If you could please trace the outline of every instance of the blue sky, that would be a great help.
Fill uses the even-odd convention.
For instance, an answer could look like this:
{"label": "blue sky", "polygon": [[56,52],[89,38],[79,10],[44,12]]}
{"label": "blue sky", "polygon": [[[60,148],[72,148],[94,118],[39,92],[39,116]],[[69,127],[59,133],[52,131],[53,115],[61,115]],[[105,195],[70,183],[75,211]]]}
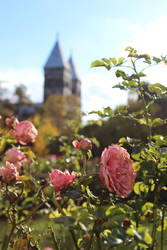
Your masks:
{"label": "blue sky", "polygon": [[[65,57],[68,59],[71,51],[82,81],[82,106],[84,111],[90,111],[90,108],[97,109],[110,105],[114,108],[117,104],[126,102],[126,93],[119,92],[111,89],[116,80],[112,74],[101,69],[94,69],[90,68],[91,62],[102,57],[119,57],[124,53],[124,49],[127,45],[131,45],[140,50],[156,55],[167,54],[167,37],[166,33],[167,16],[166,12],[167,8],[167,0],[162,0],[158,1],[154,0],[121,0],[117,1],[113,0],[69,0],[10,0],[0,1],[0,8],[1,12],[0,19],[0,80],[4,81],[3,86],[11,90],[13,86],[23,82],[28,88],[28,92],[34,101],[42,101],[43,95],[43,67],[52,48],[56,40],[56,34],[59,33],[59,41]],[[161,81],[165,81],[166,73],[166,69],[162,69],[161,74],[158,68],[157,72],[150,73],[150,79],[154,80],[159,76]]]}

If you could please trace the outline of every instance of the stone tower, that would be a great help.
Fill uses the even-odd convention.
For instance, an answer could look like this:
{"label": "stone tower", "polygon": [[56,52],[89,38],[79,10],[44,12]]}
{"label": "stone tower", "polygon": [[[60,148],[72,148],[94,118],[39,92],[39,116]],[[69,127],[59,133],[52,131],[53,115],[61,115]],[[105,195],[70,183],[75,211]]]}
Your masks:
{"label": "stone tower", "polygon": [[75,96],[81,97],[81,83],[79,75],[76,69],[75,65],[73,61],[72,56],[69,58],[69,63],[71,68],[72,74],[72,94],[77,95]]}
{"label": "stone tower", "polygon": [[58,41],[57,41],[44,67],[45,80],[44,85],[44,102],[50,94],[60,94],[66,96],[72,94],[77,95],[80,99],[81,93],[80,88],[81,82],[73,62],[72,58],[70,58],[69,62],[65,60],[61,49]]}

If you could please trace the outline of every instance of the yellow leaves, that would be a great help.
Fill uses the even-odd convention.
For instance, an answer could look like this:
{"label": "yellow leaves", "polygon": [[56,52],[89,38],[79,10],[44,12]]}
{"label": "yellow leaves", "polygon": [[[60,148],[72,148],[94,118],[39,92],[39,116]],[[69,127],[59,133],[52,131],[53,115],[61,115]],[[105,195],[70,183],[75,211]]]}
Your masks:
{"label": "yellow leaves", "polygon": [[133,166],[136,173],[137,172],[139,171],[141,167],[139,162],[134,162]]}
{"label": "yellow leaves", "polygon": [[56,218],[61,217],[61,214],[58,210],[57,208],[55,211],[49,214],[49,218],[52,219]]}
{"label": "yellow leaves", "polygon": [[28,176],[24,175],[22,175],[21,177],[20,175],[20,180],[24,182],[24,181],[28,181],[32,179]]}
{"label": "yellow leaves", "polygon": [[38,135],[35,143],[33,147],[33,151],[39,156],[42,156],[47,154],[48,152],[47,147],[46,147],[49,142],[48,138],[58,136],[59,134],[59,133],[56,127],[52,125],[51,120],[48,118],[43,121],[41,121],[40,127],[38,129]]}
{"label": "yellow leaves", "polygon": [[146,216],[142,216],[140,217],[141,221],[145,221],[146,220]]}

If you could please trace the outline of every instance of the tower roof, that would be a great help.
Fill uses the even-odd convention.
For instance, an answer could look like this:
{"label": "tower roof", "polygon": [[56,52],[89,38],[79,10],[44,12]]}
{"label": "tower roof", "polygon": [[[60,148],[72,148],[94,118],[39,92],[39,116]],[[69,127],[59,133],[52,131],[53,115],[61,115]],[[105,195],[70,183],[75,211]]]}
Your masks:
{"label": "tower roof", "polygon": [[80,80],[80,78],[75,66],[74,62],[72,58],[72,56],[70,56],[69,60],[70,68],[71,66],[72,75],[72,79],[75,80]]}
{"label": "tower roof", "polygon": [[58,41],[57,41],[51,52],[51,53],[44,67],[45,68],[65,68],[70,69],[70,65],[69,64],[65,59],[64,57]]}

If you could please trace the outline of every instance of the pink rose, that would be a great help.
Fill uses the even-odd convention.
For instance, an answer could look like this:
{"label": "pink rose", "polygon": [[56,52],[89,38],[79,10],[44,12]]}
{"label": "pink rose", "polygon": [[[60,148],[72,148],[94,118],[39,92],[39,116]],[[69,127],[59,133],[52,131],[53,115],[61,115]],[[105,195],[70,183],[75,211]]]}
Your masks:
{"label": "pink rose", "polygon": [[36,137],[38,133],[38,132],[32,123],[26,120],[27,121],[23,121],[16,124],[14,131],[11,131],[11,134],[13,134],[15,138],[20,144],[25,145],[28,143],[32,143],[35,142]]}
{"label": "pink rose", "polygon": [[5,154],[4,160],[5,162],[7,161],[14,164],[18,171],[20,169],[21,163],[25,158],[25,154],[16,148],[12,148],[8,150],[7,150]]}
{"label": "pink rose", "polygon": [[79,142],[78,140],[74,140],[72,143],[75,148],[80,149],[87,150],[91,150],[92,148],[92,144],[90,140],[86,138],[84,139],[83,139]]}
{"label": "pink rose", "polygon": [[111,192],[116,192],[119,196],[123,198],[128,197],[128,196],[131,192],[133,189],[136,176],[136,174],[133,168],[133,163],[128,152],[122,147],[118,145],[113,145],[106,148],[103,150],[101,157],[101,165],[100,169],[99,174],[100,181],[102,186],[106,188]]}
{"label": "pink rose", "polygon": [[2,181],[10,185],[12,185],[16,183],[20,178],[19,174],[15,166],[14,165],[14,164],[7,162],[6,163],[6,167],[4,168],[5,167],[0,168],[0,176]]}
{"label": "pink rose", "polygon": [[73,182],[75,178],[76,177],[74,172],[71,173],[71,176],[68,171],[69,170],[65,170],[64,174],[61,170],[55,169],[54,171],[49,174],[51,181],[51,183],[55,191],[56,192],[60,191],[66,188],[69,184],[73,183]]}
{"label": "pink rose", "polygon": [[43,249],[45,250],[53,250],[53,248],[47,247],[45,248]]}

